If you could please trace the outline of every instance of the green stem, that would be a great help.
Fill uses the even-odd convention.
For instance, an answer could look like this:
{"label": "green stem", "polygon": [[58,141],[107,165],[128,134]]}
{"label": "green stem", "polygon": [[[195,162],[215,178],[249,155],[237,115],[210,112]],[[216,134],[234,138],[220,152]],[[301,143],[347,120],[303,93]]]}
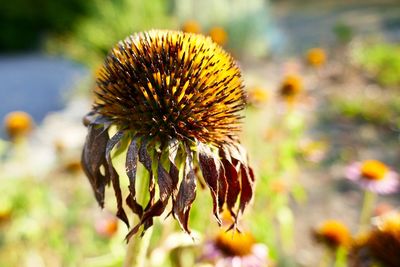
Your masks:
{"label": "green stem", "polygon": [[366,190],[364,194],[363,206],[362,207],[360,218],[360,231],[364,229],[369,223],[370,218],[372,214],[376,196],[373,192]]}
{"label": "green stem", "polygon": [[332,254],[332,250],[328,247],[324,247],[324,251],[320,262],[319,267],[327,267],[331,266],[332,262],[333,255]]}
{"label": "green stem", "polygon": [[[150,241],[152,233],[152,227],[146,231],[143,237],[139,234],[132,236],[128,243],[127,247],[127,251],[124,262],[123,267],[139,267],[146,266],[146,256]],[[142,175],[137,177],[139,178],[136,181],[137,185],[137,189],[138,189],[136,193],[137,201],[143,205],[145,201],[147,193],[148,187],[149,178],[147,173],[143,170]],[[139,224],[139,219],[136,215],[133,221],[133,225]]]}

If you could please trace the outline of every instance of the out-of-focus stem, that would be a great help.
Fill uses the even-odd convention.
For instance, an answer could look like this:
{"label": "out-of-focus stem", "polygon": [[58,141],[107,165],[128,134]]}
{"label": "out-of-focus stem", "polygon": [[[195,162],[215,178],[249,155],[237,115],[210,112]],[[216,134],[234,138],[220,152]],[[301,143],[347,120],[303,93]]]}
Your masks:
{"label": "out-of-focus stem", "polygon": [[364,194],[363,206],[362,207],[360,218],[360,231],[361,231],[368,225],[370,218],[371,217],[375,201],[376,196],[373,192],[366,190]]}
{"label": "out-of-focus stem", "polygon": [[[152,227],[146,231],[143,237],[139,233],[131,237],[128,243],[127,248],[126,256],[124,262],[123,267],[139,267],[146,266],[146,260],[147,252],[149,245],[152,233]],[[145,200],[148,188],[148,179],[145,179],[147,176],[144,170],[141,176],[140,175],[136,181],[137,185],[138,184],[136,193],[137,201],[143,205]],[[136,225],[140,220],[135,216],[133,221],[133,225]]]}

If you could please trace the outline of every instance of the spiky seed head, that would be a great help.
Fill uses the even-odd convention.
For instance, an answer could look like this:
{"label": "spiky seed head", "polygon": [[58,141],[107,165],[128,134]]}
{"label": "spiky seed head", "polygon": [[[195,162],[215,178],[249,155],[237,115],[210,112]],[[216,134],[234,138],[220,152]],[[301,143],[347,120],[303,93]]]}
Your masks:
{"label": "spiky seed head", "polygon": [[200,35],[170,31],[153,31],[136,34],[118,43],[107,57],[104,66],[99,70],[95,92],[97,97],[94,107],[97,112],[113,120],[121,128],[128,128],[141,135],[149,135],[162,140],[180,139],[184,138],[217,145],[232,142],[235,138],[240,122],[240,116],[238,112],[244,108],[245,97],[240,72],[232,57],[210,39]]}

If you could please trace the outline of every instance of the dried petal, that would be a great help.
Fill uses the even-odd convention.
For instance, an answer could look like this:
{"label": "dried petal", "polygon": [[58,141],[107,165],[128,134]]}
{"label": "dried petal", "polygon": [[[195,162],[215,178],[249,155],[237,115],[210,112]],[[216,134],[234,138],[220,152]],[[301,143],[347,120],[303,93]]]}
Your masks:
{"label": "dried petal", "polygon": [[119,180],[119,176],[114,167],[112,164],[111,156],[111,152],[115,145],[121,140],[123,136],[123,132],[121,131],[117,133],[107,142],[106,153],[106,158],[107,164],[106,168],[107,168],[110,174],[112,184],[114,189],[115,195],[117,202],[117,212],[116,216],[119,218],[129,227],[129,221],[123,207],[122,195]]}
{"label": "dried petal", "polygon": [[181,182],[176,201],[173,212],[175,218],[177,218],[179,222],[182,229],[188,233],[190,233],[188,226],[189,213],[193,202],[195,198],[196,194],[196,184],[195,173],[193,169],[193,163],[192,152],[187,144],[185,144],[186,158],[184,176],[183,180]]}
{"label": "dried petal", "polygon": [[143,213],[143,209],[141,205],[137,202],[136,197],[135,183],[136,179],[137,167],[138,154],[139,150],[137,142],[137,139],[133,139],[130,144],[127,151],[125,166],[126,166],[126,172],[129,179],[129,189],[130,193],[125,201],[134,213],[141,217]]}
{"label": "dried petal", "polygon": [[218,168],[219,167],[218,160],[212,152],[209,147],[199,142],[197,145],[198,155],[201,171],[205,181],[208,186],[210,190],[213,202],[213,212],[219,224],[221,224],[221,220],[219,216],[218,207],[220,206],[218,197],[219,187],[219,178],[220,172]]}
{"label": "dried petal", "polygon": [[99,127],[96,125],[88,125],[88,133],[84,147],[81,160],[83,169],[90,182],[95,195],[95,197],[99,205],[103,208],[104,206],[104,199],[105,187],[110,181],[110,176],[102,174],[100,168],[106,164],[105,154],[106,150],[106,146],[109,139],[107,129],[103,127]]}

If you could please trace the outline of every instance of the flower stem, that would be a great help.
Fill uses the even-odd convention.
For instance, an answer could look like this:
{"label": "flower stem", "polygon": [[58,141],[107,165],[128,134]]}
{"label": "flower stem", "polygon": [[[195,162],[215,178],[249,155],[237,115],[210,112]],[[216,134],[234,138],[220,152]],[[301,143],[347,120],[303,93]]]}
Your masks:
{"label": "flower stem", "polygon": [[363,230],[366,225],[368,225],[369,220],[372,214],[373,209],[375,201],[376,196],[373,192],[366,190],[364,194],[363,206],[362,207],[360,218],[360,231]]}
{"label": "flower stem", "polygon": [[[152,233],[152,227],[146,231],[143,237],[139,234],[132,236],[128,242],[126,255],[124,262],[123,267],[139,267],[146,266],[145,261],[146,263],[146,256],[150,241]],[[143,169],[142,174],[136,181],[138,190],[136,192],[137,201],[143,205],[147,193],[148,187],[148,182],[149,178],[147,173]],[[136,225],[140,219],[135,216],[133,221],[133,225]]]}
{"label": "flower stem", "polygon": [[325,246],[321,260],[319,264],[319,267],[327,267],[331,266],[333,258],[332,252],[330,248],[326,247]]}

